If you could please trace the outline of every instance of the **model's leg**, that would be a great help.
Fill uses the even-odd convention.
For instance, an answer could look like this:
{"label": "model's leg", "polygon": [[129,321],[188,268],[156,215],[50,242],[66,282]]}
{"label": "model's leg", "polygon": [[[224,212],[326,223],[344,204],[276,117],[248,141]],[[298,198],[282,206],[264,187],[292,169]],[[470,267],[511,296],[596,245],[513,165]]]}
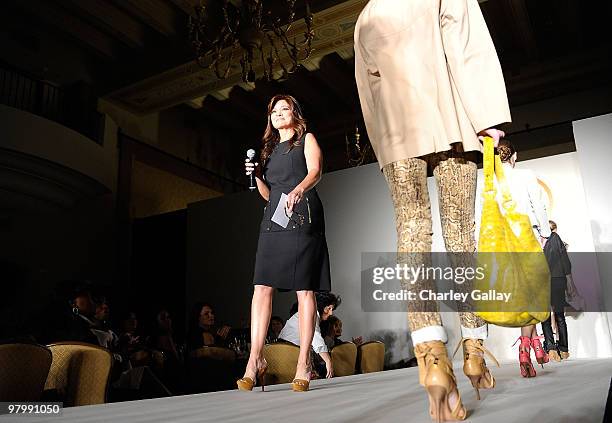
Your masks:
{"label": "model's leg", "polygon": [[[387,164],[382,170],[389,187],[394,206],[396,222],[398,261],[410,265],[419,265],[428,259],[431,248],[432,223],[429,197],[427,187],[427,164],[424,160],[417,158],[411,158]],[[414,345],[423,342],[435,340],[446,342],[447,338],[442,323],[436,302],[420,301],[409,301],[408,306],[408,321]],[[420,280],[409,289],[417,292],[422,289],[436,289],[432,280]]]}
{"label": "model's leg", "polygon": [[311,348],[314,331],[314,326],[316,322],[316,297],[313,291],[304,290],[302,291],[297,291],[298,305],[299,331],[300,347],[293,388],[295,390],[307,390],[311,371]]}
{"label": "model's leg", "polygon": [[556,350],[556,348],[554,336],[551,323],[552,313],[549,318],[545,321],[541,323],[542,328],[545,339],[544,342],[544,347],[546,351],[550,353],[551,351]]}
{"label": "model's leg", "polygon": [[535,377],[536,373],[531,361],[531,357],[532,337],[534,334],[535,329],[535,325],[530,325],[521,327],[521,335],[519,339],[520,343],[519,348],[519,361],[520,371],[522,376],[528,378]]}
{"label": "model's leg", "polygon": [[558,334],[558,340],[557,344],[560,355],[562,359],[569,359],[568,338],[568,334],[566,321],[564,312],[563,307],[555,307],[554,318],[556,323]]}
{"label": "model's leg", "polygon": [[[434,169],[434,174],[438,188],[441,225],[446,250],[450,255],[450,260],[453,267],[458,268],[475,268],[475,258],[474,254],[476,250],[475,233],[475,204],[477,173],[477,167],[475,163],[461,158],[448,158],[437,163]],[[494,388],[495,380],[486,365],[483,355],[488,354],[497,364],[497,361],[488,350],[484,347],[483,342],[487,337],[488,333],[486,322],[472,311],[471,304],[459,301],[457,305],[460,317],[464,363],[463,369],[476,391],[479,399],[478,388]],[[454,284],[452,288],[470,294],[473,288],[471,280],[466,280],[463,284]]]}
{"label": "model's leg", "polygon": [[[408,320],[419,369],[419,381],[428,391],[431,415],[441,420],[464,419],[466,414],[456,387],[451,363],[448,357],[445,345],[447,338],[436,303],[425,301],[408,301]],[[427,165],[425,161],[417,158],[411,158],[391,163],[382,168],[390,190],[395,211],[398,243],[398,261],[411,265],[430,264],[432,226],[431,214],[427,184]],[[413,285],[409,290],[417,292],[423,289],[435,290],[434,282],[425,278]]]}
{"label": "model's leg", "polygon": [[[473,162],[458,158],[449,158],[440,162],[434,169],[434,174],[438,187],[441,224],[446,251],[452,254],[451,259],[455,267],[475,267],[474,256],[476,249],[475,232],[475,204],[477,173],[477,166]],[[473,313],[469,303],[459,302],[457,305],[459,309],[462,333],[463,338],[478,339],[482,340],[487,338],[487,326],[485,321]],[[472,292],[472,282],[468,280],[461,284],[457,284],[456,288],[466,292]]]}
{"label": "model's leg", "polygon": [[265,362],[263,356],[263,348],[268,329],[269,322],[271,317],[274,288],[262,285],[255,285],[254,290],[251,307],[251,348],[249,358],[243,380],[247,378],[254,382],[257,370],[262,368]]}

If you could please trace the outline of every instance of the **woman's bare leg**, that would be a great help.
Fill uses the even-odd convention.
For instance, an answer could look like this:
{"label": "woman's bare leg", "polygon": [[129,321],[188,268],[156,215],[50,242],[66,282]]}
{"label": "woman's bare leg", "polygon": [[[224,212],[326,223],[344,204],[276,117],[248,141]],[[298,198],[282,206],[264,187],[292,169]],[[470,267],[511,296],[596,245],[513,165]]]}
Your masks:
{"label": "woman's bare leg", "polygon": [[316,320],[316,299],[314,291],[297,291],[300,344],[300,348],[297,366],[296,370],[295,379],[310,380],[310,365],[311,367],[310,353],[314,331],[314,327]]}
{"label": "woman's bare leg", "polygon": [[265,341],[272,310],[272,301],[274,288],[263,285],[255,285],[254,290],[251,307],[251,348],[249,358],[244,376],[255,380],[257,368],[262,366],[263,361],[263,348]]}

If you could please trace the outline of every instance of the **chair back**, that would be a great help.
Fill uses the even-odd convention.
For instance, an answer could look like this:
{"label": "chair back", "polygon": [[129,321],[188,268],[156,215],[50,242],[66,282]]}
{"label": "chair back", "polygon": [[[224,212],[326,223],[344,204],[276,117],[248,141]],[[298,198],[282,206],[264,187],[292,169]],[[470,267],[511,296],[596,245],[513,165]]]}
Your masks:
{"label": "chair back", "polygon": [[357,355],[357,346],[351,342],[347,342],[334,346],[331,351],[331,355],[334,372],[334,376],[347,376],[355,374]]}
{"label": "chair back", "polygon": [[49,345],[53,358],[45,389],[57,391],[63,399],[64,406],[78,406],[105,403],[108,385],[112,367],[113,359],[112,355],[107,349],[90,344],[73,342],[63,342]]}
{"label": "chair back", "polygon": [[236,353],[229,348],[212,346],[204,346],[192,351],[189,355],[187,381],[189,393],[200,393],[234,389],[236,379],[234,374],[236,357]]}
{"label": "chair back", "polygon": [[196,359],[203,358],[217,360],[222,360],[228,362],[234,362],[236,359],[236,353],[232,350],[228,348],[223,347],[209,346],[203,346],[191,352],[191,357]]}
{"label": "chair back", "polygon": [[31,401],[40,401],[51,364],[52,358],[50,350],[44,346],[36,344],[32,344],[15,343],[13,344],[4,344],[0,345],[0,402]]}
{"label": "chair back", "polygon": [[358,366],[361,373],[365,373],[378,372],[384,370],[385,348],[384,342],[376,341],[371,341],[360,345],[358,348]]}
{"label": "chair back", "polygon": [[263,349],[263,354],[268,364],[268,367],[265,378],[265,384],[270,385],[292,382],[294,378],[299,355],[299,347],[291,343],[285,342],[275,342],[277,343],[266,344]]}

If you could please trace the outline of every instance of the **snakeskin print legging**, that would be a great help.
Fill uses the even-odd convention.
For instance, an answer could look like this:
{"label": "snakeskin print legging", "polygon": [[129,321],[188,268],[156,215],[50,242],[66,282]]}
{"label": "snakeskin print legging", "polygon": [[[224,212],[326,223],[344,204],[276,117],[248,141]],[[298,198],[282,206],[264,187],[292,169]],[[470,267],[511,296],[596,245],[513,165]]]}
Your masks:
{"label": "snakeskin print legging", "polygon": [[[449,157],[444,153],[436,153],[418,158],[410,158],[388,164],[382,169],[390,190],[395,210],[398,244],[397,248],[399,261],[418,263],[427,263],[430,258],[429,254],[417,254],[431,252],[432,240],[432,223],[430,203],[427,187],[427,165],[431,166],[438,186],[440,214],[443,238],[447,252],[474,252],[476,248],[474,229],[474,218],[477,172],[477,164],[460,157]],[[442,323],[437,303],[428,301],[410,301],[408,307],[409,329],[413,331],[430,326],[441,326]],[[481,327],[485,322],[469,310],[469,304],[458,303],[461,325],[467,328]],[[420,280],[413,289],[435,289],[434,281],[429,280]],[[462,289],[467,290],[471,287],[464,284]]]}

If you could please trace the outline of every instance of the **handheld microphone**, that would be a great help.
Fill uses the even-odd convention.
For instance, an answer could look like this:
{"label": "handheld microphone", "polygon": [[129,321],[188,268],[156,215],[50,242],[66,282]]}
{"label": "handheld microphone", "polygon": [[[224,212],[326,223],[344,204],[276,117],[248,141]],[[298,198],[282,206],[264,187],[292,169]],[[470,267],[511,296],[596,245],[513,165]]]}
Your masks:
{"label": "handheld microphone", "polygon": [[[249,190],[253,190],[257,189],[254,172],[256,172],[254,168],[250,175],[249,174],[250,179],[249,184]],[[255,158],[256,153],[254,149],[248,149],[246,155],[249,163],[253,163],[253,159]]]}

